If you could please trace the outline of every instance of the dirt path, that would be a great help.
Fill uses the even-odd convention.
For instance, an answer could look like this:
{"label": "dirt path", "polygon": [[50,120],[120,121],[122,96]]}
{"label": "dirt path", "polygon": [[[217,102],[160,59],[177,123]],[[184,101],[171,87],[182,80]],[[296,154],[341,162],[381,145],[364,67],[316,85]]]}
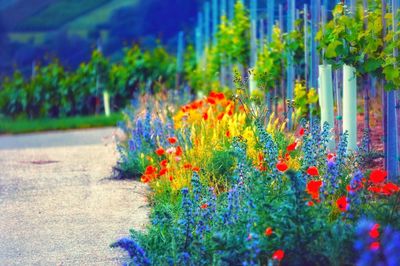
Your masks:
{"label": "dirt path", "polygon": [[117,157],[112,137],[114,129],[97,129],[57,133],[34,134],[19,136],[0,136],[0,265],[119,265],[126,254],[118,250],[113,250],[108,247],[111,242],[122,236],[127,236],[129,228],[142,229],[147,221],[148,209],[145,196],[146,188],[137,181],[113,181],[108,179]]}

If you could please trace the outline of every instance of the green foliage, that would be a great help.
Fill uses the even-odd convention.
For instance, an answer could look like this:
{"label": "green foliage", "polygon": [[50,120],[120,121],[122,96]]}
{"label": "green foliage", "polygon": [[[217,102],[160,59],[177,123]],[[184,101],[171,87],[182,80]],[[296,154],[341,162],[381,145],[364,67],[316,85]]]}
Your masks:
{"label": "green foliage", "polygon": [[[337,67],[345,64],[354,66],[360,75],[370,74],[381,79],[386,79],[386,89],[395,89],[400,87],[400,73],[397,66],[400,64],[400,56],[394,57],[394,49],[400,47],[399,35],[400,31],[393,32],[392,21],[392,16],[397,14],[388,13],[382,14],[381,1],[375,0],[369,2],[369,8],[368,12],[358,13],[354,16],[349,15],[348,12],[342,4],[338,4],[333,11],[333,20],[329,21],[324,28],[321,29],[316,38],[320,43],[320,50],[324,52],[323,57],[330,63]],[[383,32],[383,20],[386,25],[386,36]]]}
{"label": "green foliage", "polygon": [[45,117],[60,117],[98,113],[102,107],[102,91],[109,90],[111,97],[111,108],[116,109],[124,107],[129,100],[133,97],[135,92],[144,92],[146,87],[154,93],[167,88],[173,88],[175,81],[176,61],[174,57],[167,53],[165,49],[160,46],[151,51],[142,51],[139,47],[135,46],[126,50],[123,62],[112,63],[97,50],[93,51],[92,56],[89,62],[83,63],[74,71],[67,71],[56,61],[45,66],[36,66],[35,75],[29,80],[24,79],[21,73],[16,71],[12,78],[6,78],[0,85],[0,112],[7,116],[32,118]]}

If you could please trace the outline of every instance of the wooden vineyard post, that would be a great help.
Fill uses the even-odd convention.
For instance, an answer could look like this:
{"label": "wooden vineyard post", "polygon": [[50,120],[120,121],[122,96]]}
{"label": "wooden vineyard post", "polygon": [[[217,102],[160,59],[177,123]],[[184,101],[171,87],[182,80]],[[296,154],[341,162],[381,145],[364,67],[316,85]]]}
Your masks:
{"label": "wooden vineyard post", "polygon": [[[292,102],[293,98],[293,92],[295,79],[294,66],[294,56],[292,52],[288,52],[290,53],[287,56],[287,60],[288,64],[287,69],[287,100]],[[288,0],[287,24],[287,31],[289,34],[294,31],[295,17],[294,19],[295,13],[295,4],[294,0]],[[293,113],[292,109],[289,105],[288,107],[288,111],[287,115],[288,119],[288,129],[291,130],[293,125],[292,119],[292,115]]]}
{"label": "wooden vineyard post", "polygon": [[343,67],[343,131],[348,133],[348,142],[347,151],[355,151],[357,148],[357,84],[356,71],[354,67],[345,65]]}
{"label": "wooden vineyard post", "polygon": [[[387,133],[387,153],[386,151],[387,159],[387,170],[389,179],[395,180],[398,175],[399,162],[398,143],[397,113],[396,108],[396,90],[391,90],[387,92],[387,106],[386,110],[387,114]],[[399,7],[399,0],[393,0],[392,3],[392,22],[393,32],[397,32],[397,24],[398,22],[396,14]],[[397,58],[398,54],[398,47],[394,47],[393,54],[394,58]],[[396,43],[397,37],[394,33],[393,38]],[[394,67],[400,67],[395,65]]]}

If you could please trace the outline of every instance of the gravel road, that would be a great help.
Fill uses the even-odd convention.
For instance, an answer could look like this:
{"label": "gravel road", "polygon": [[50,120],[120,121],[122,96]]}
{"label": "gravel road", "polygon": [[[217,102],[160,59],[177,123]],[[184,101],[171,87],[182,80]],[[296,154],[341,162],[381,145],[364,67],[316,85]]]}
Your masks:
{"label": "gravel road", "polygon": [[149,211],[146,200],[147,188],[137,181],[115,181],[108,178],[117,158],[113,139],[114,129],[97,129],[10,136],[0,136],[0,265],[120,265],[126,256],[122,251],[109,249],[109,244],[120,237],[128,235],[128,230],[132,228],[143,230],[146,224]]}

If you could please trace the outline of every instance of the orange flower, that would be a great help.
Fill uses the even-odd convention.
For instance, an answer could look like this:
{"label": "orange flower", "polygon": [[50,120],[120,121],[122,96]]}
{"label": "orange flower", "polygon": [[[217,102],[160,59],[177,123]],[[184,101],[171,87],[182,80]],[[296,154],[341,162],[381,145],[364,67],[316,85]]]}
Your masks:
{"label": "orange flower", "polygon": [[227,135],[225,136],[229,138],[230,136],[230,131],[228,130],[227,130],[225,135]]}
{"label": "orange flower", "polygon": [[225,114],[223,111],[222,113],[218,114],[217,118],[218,120],[222,120]]}
{"label": "orange flower", "polygon": [[311,175],[312,176],[319,176],[319,172],[317,168],[314,166],[310,167],[307,169],[307,174]]}
{"label": "orange flower", "polygon": [[193,166],[192,171],[199,172],[200,170],[200,168],[198,167],[194,167]]}
{"label": "orange flower", "polygon": [[181,156],[183,153],[181,146],[177,146],[176,149],[176,153],[175,151],[176,156]]}
{"label": "orange flower", "polygon": [[264,233],[267,237],[268,236],[272,235],[273,231],[271,227],[270,227],[266,228],[266,229]]}
{"label": "orange flower", "polygon": [[165,154],[165,150],[161,147],[159,148],[155,151],[158,156],[161,156]]}
{"label": "orange flower", "polygon": [[171,176],[170,175],[169,179],[172,183],[173,180],[173,177]]}
{"label": "orange flower", "polygon": [[370,175],[369,180],[373,183],[380,183],[384,181],[385,180],[387,176],[387,172],[383,170],[379,170],[373,170]]}
{"label": "orange flower", "polygon": [[146,183],[148,183],[151,179],[152,178],[147,175],[143,175],[141,178],[141,182]]}
{"label": "orange flower", "polygon": [[170,144],[175,144],[177,142],[177,138],[175,137],[169,137],[168,140]]}
{"label": "orange flower", "polygon": [[287,146],[287,151],[290,152],[295,150],[297,146],[297,142],[295,142]]}
{"label": "orange flower", "polygon": [[279,171],[281,172],[285,172],[288,168],[287,164],[283,162],[278,162],[276,166]]}
{"label": "orange flower", "polygon": [[208,204],[207,203],[203,203],[205,204],[202,204],[200,208],[203,209],[204,209],[208,208]]}
{"label": "orange flower", "polygon": [[272,257],[272,259],[276,260],[280,260],[279,261],[283,259],[284,257],[284,251],[282,250],[278,250],[276,251],[275,251]]}

